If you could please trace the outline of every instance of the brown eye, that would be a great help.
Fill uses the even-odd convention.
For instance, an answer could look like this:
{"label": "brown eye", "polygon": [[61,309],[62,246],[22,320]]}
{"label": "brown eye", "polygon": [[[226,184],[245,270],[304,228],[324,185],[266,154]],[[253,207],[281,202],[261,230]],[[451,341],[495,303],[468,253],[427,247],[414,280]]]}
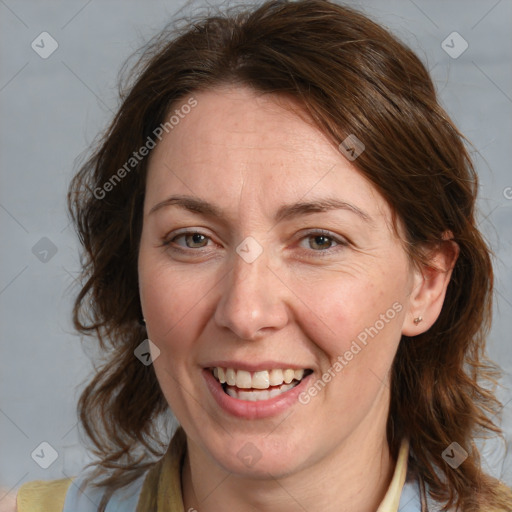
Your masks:
{"label": "brown eye", "polygon": [[348,241],[341,237],[335,236],[330,232],[322,230],[317,230],[307,233],[301,240],[301,245],[303,240],[307,240],[307,246],[303,245],[301,247],[314,253],[319,256],[328,255],[333,253],[349,245]]}
{"label": "brown eye", "polygon": [[316,250],[317,249],[328,249],[331,247],[332,243],[332,237],[331,237],[324,235],[317,235],[308,237],[309,239],[313,241],[313,243],[310,243],[310,247]]}
{"label": "brown eye", "polygon": [[207,236],[197,232],[193,232],[189,233],[180,234],[172,239],[173,242],[183,237],[185,240],[186,247],[191,248],[201,248],[206,246],[205,242],[207,242],[208,238]]}

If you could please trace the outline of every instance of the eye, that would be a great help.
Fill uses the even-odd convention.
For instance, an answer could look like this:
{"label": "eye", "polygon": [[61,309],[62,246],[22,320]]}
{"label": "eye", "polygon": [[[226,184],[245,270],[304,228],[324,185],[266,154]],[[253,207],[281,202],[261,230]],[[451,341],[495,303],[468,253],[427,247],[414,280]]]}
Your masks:
{"label": "eye", "polygon": [[[318,256],[322,256],[326,253],[331,253],[349,245],[344,238],[336,236],[330,232],[325,230],[315,230],[305,234],[300,240],[301,246],[304,241],[308,242],[307,250],[317,253]],[[202,249],[208,247],[208,242],[212,239],[208,236],[198,231],[188,231],[175,234],[162,240],[162,246],[168,246],[172,251],[190,252],[194,249]],[[183,240],[184,244],[177,241]]]}
{"label": "eye", "polygon": [[[186,251],[186,249],[198,249],[206,247],[206,243],[209,239],[208,235],[195,231],[189,231],[180,233],[170,238],[164,240],[162,245],[169,246],[173,243],[179,246],[177,247],[172,247],[179,250],[180,247],[184,247]],[[176,241],[182,239],[185,241],[185,245],[179,244]]]}
{"label": "eye", "polygon": [[347,241],[334,235],[328,231],[322,230],[315,231],[311,231],[301,238],[301,242],[305,240],[308,241],[309,248],[316,252],[333,252],[329,250],[331,249],[335,251],[348,245]]}

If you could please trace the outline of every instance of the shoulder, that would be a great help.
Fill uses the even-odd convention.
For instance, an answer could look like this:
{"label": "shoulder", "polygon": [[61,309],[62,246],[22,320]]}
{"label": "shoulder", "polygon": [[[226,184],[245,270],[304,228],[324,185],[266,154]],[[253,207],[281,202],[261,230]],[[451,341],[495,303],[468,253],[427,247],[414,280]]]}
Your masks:
{"label": "shoulder", "polygon": [[[0,512],[96,512],[105,489],[101,487],[97,488],[86,484],[86,473],[75,477],[48,481],[36,480],[25,483],[18,489],[17,496],[15,492],[8,493],[7,489],[0,495],[5,497],[0,500]],[[109,506],[114,510],[135,510],[145,474],[136,481],[122,489],[115,492],[109,501]]]}
{"label": "shoulder", "polygon": [[17,497],[13,494],[6,504],[1,506],[0,512],[62,512],[67,491],[72,481],[71,478],[57,480],[45,481],[38,480],[25,483],[18,490]]}
{"label": "shoulder", "polygon": [[[89,477],[88,472],[84,472],[75,479],[67,492],[65,500],[64,507],[60,512],[97,512],[99,506],[109,488],[94,482]],[[137,506],[138,500],[146,473],[145,473],[129,484],[120,488],[116,488],[112,493],[108,492],[107,511],[114,511],[135,510]]]}

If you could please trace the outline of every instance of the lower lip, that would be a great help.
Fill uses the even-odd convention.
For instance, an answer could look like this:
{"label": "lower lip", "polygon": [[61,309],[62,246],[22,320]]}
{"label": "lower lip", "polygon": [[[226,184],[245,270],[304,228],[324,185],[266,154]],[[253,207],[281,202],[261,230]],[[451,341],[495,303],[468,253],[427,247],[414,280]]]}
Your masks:
{"label": "lower lip", "polygon": [[209,369],[203,369],[203,376],[210,391],[219,406],[226,412],[237,417],[247,419],[260,419],[278,415],[296,403],[301,392],[307,387],[307,383],[313,374],[304,377],[299,384],[278,396],[265,400],[251,402],[234,398],[225,393],[220,383],[213,375]]}

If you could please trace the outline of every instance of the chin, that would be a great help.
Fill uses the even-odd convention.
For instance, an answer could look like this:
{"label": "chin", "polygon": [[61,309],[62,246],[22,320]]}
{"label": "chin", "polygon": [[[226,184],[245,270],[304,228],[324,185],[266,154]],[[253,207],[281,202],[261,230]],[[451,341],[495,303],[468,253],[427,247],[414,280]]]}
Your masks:
{"label": "chin", "polygon": [[305,443],[290,444],[276,439],[272,440],[264,434],[257,436],[237,435],[232,437],[226,434],[224,438],[224,442],[211,447],[206,442],[206,448],[216,463],[226,471],[241,476],[259,479],[278,478],[283,477],[300,469],[305,463],[305,456],[302,452]]}

